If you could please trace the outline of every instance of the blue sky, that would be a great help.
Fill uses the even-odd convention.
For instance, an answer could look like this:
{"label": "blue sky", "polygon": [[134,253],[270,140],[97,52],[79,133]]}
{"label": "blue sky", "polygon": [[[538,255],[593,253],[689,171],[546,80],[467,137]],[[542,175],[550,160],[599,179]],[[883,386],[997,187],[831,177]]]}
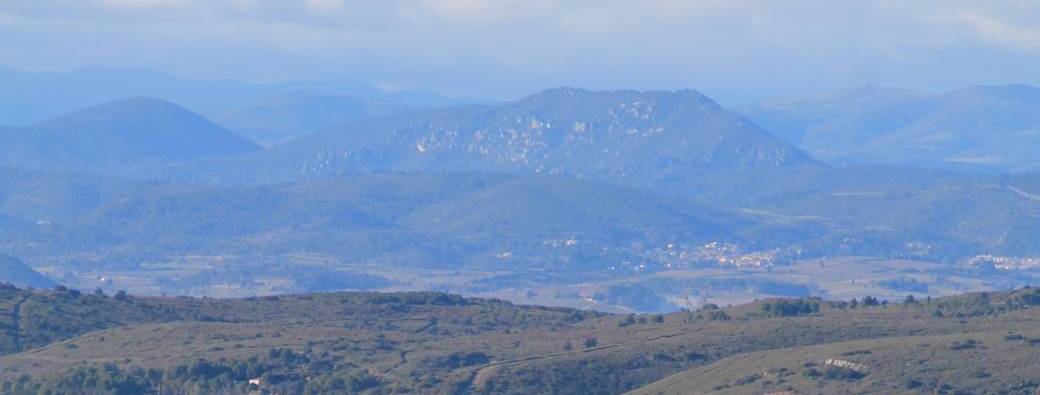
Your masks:
{"label": "blue sky", "polygon": [[697,88],[727,104],[869,85],[882,85],[934,91],[976,84],[1040,83],[1040,1],[864,1],[530,0],[4,0],[0,2],[0,64],[26,70],[68,70],[89,65],[144,67],[192,77],[225,77],[256,81],[348,77],[394,88],[428,88],[452,94],[507,99],[549,87],[566,85],[598,89],[616,88],[657,89]]}

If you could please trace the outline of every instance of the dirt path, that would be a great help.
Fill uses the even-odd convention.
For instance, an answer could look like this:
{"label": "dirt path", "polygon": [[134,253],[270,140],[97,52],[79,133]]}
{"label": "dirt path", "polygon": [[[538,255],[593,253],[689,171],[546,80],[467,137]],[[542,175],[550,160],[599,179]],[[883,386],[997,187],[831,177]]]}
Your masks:
{"label": "dirt path", "polygon": [[21,312],[23,304],[28,301],[29,297],[25,296],[18,302],[14,306],[11,313],[12,331],[12,342],[15,352],[23,351],[22,349],[20,321],[21,317]]}
{"label": "dirt path", "polygon": [[401,366],[408,363],[407,355],[410,351],[401,350],[400,353],[400,361],[389,368],[384,370],[382,373],[387,374]]}

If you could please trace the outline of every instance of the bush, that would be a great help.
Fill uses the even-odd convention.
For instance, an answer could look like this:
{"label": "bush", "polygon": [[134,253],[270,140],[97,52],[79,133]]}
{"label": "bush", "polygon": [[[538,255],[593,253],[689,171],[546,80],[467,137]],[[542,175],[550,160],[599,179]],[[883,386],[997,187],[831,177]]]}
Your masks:
{"label": "bush", "polygon": [[910,378],[910,379],[905,380],[903,384],[904,388],[909,389],[916,389],[920,388],[924,386],[924,383],[919,380]]}
{"label": "bush", "polygon": [[824,372],[823,375],[826,379],[844,381],[856,381],[861,379],[866,376],[864,373],[850,369],[832,366],[827,368]]}
{"label": "bush", "polygon": [[586,349],[597,347],[598,343],[597,339],[593,337],[586,337],[584,341],[584,345]]}
{"label": "bush", "polygon": [[466,353],[462,352],[457,352],[438,360],[438,365],[452,369],[482,364],[486,364],[490,362],[490,357],[484,353],[480,352],[470,352]]}

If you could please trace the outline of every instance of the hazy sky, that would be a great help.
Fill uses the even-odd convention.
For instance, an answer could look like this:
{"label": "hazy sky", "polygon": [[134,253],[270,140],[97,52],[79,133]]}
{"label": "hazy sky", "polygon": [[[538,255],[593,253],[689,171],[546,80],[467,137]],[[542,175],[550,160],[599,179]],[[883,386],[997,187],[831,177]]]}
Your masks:
{"label": "hazy sky", "polygon": [[592,88],[676,89],[694,87],[730,105],[758,99],[869,85],[898,86],[926,90],[940,90],[973,84],[1040,83],[1040,1],[812,0],[807,1],[549,0],[0,0],[0,64],[27,70],[67,70],[89,65],[146,67],[193,77],[229,77],[257,81],[349,77],[394,88],[428,88],[458,95],[510,98],[548,87],[565,85]]}

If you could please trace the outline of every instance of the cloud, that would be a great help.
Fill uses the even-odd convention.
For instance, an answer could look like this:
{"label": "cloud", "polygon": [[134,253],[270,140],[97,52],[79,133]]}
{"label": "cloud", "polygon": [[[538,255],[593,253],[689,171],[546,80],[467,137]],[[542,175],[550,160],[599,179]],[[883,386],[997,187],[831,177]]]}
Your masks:
{"label": "cloud", "polygon": [[305,0],[305,8],[312,11],[319,12],[327,12],[331,11],[336,12],[340,12],[346,10],[346,3],[342,0]]}
{"label": "cloud", "polygon": [[989,16],[969,13],[963,13],[957,19],[969,26],[979,38],[993,44],[1018,50],[1035,52],[1040,50],[1040,27],[1034,26],[1020,26],[1005,22]]}
{"label": "cloud", "polygon": [[104,7],[117,8],[146,8],[167,7],[184,6],[193,3],[189,0],[100,0],[100,4]]}

